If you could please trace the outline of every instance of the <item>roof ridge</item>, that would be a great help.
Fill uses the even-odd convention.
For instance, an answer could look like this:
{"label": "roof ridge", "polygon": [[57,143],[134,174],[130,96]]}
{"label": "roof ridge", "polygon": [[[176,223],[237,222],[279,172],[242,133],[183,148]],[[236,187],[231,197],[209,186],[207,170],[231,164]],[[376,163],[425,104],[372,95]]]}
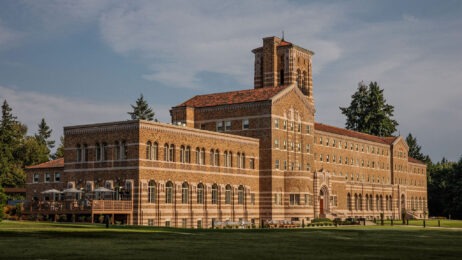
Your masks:
{"label": "roof ridge", "polygon": [[[316,130],[316,125],[328,127],[336,129],[341,131],[346,132],[357,135],[363,136],[364,138],[361,138],[366,140],[376,142],[380,141],[380,143],[384,143],[389,145],[391,143],[385,139],[389,139],[393,138],[393,141],[396,140],[397,136],[391,136],[383,137],[370,134],[357,131],[344,128],[341,128],[336,126],[328,125],[323,123],[315,122],[315,128]],[[361,139],[360,137],[351,136],[349,137],[359,138]],[[371,139],[376,139],[374,140],[369,140]],[[318,130],[322,131],[321,129]],[[366,138],[368,138],[370,139],[366,139]]]}

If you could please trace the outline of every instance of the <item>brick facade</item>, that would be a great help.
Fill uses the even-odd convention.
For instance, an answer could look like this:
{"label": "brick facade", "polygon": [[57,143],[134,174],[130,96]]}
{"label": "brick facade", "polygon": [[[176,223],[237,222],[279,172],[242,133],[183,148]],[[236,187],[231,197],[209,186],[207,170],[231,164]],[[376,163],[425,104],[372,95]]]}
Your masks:
{"label": "brick facade", "polygon": [[[319,217],[339,218],[354,217],[379,218],[382,213],[385,218],[400,218],[404,214],[419,218],[424,216],[427,206],[426,165],[407,156],[409,148],[401,137],[382,138],[316,123],[314,103],[312,96],[311,56],[315,53],[275,37],[263,38],[263,46],[254,50],[255,58],[255,89],[196,96],[171,109],[172,123],[168,124],[134,120],[129,121],[65,127],[65,156],[61,166],[49,164],[30,167],[27,172],[27,200],[43,196],[42,191],[52,188],[60,190],[71,187],[81,191],[80,199],[89,194],[93,200],[93,207],[77,214],[101,214],[126,215],[125,221],[133,224],[186,227],[211,227],[216,223],[227,221],[247,221],[256,225],[269,220],[307,220]],[[130,212],[120,212],[115,205],[99,211],[95,211],[101,200],[94,195],[99,186],[114,190],[111,201],[123,199],[130,201]],[[47,173],[61,172],[59,180],[51,182],[41,181]],[[39,175],[39,181],[34,181],[34,175]]]}

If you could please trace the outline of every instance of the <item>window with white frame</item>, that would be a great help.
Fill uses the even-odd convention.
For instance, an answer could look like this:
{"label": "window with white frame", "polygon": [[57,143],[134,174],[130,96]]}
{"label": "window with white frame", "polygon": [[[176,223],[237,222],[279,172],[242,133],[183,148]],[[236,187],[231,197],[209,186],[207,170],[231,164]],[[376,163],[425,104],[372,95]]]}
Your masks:
{"label": "window with white frame", "polygon": [[54,176],[54,182],[60,182],[61,180],[61,173],[57,172],[56,172]]}
{"label": "window with white frame", "polygon": [[231,129],[231,121],[225,121],[225,131],[230,131]]}
{"label": "window with white frame", "polygon": [[242,121],[242,129],[249,129],[249,119],[245,119],[243,120]]}
{"label": "window with white frame", "polygon": [[275,128],[278,129],[279,127],[279,119],[275,119],[274,122]]}
{"label": "window with white frame", "polygon": [[45,173],[45,177],[44,182],[51,182],[51,173]]}
{"label": "window with white frame", "polygon": [[216,122],[216,131],[219,132],[223,132],[224,128],[223,127],[223,121],[220,121]]}
{"label": "window with white frame", "polygon": [[33,183],[38,183],[39,182],[40,174],[38,173],[34,173],[33,176]]}

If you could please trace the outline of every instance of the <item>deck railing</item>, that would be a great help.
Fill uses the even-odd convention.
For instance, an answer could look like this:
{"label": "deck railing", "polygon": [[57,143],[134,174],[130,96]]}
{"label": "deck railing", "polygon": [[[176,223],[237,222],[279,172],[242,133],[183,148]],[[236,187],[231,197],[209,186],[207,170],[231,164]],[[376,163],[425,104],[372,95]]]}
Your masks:
{"label": "deck railing", "polygon": [[133,205],[132,201],[116,200],[93,200],[92,203],[92,211],[103,212],[112,211],[110,212],[119,211],[132,211]]}

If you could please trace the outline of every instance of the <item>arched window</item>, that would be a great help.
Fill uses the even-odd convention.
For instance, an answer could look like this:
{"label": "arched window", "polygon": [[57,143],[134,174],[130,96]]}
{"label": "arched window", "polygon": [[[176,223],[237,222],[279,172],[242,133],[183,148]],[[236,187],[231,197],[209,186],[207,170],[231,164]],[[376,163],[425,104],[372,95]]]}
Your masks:
{"label": "arched window", "polygon": [[210,165],[214,166],[215,165],[214,158],[215,160],[214,155],[214,151],[212,148],[210,151]]}
{"label": "arched window", "polygon": [[233,167],[232,160],[232,153],[233,152],[229,151],[227,161],[228,159],[228,167]]}
{"label": "arched window", "polygon": [[181,163],[185,163],[186,162],[185,159],[185,147],[182,145],[180,148],[180,161]]}
{"label": "arched window", "polygon": [[301,88],[301,72],[299,68],[297,71],[296,83],[298,88]]}
{"label": "arched window", "polygon": [[152,159],[154,160],[158,160],[158,143],[156,142],[154,142],[152,149]]}
{"label": "arched window", "polygon": [[241,156],[241,168],[245,168],[246,167],[245,164],[245,153],[242,153]]}
{"label": "arched window", "polygon": [[148,202],[151,203],[155,203],[156,201],[156,184],[152,179],[148,184]]}
{"label": "arched window", "polygon": [[115,141],[114,145],[115,149],[115,153],[114,156],[115,154],[114,158],[115,156],[114,160],[119,160],[120,156],[120,145],[118,141]]}
{"label": "arched window", "polygon": [[352,208],[351,195],[349,192],[347,195],[347,206],[348,210],[350,210],[351,212]]}
{"label": "arched window", "polygon": [[189,202],[189,186],[187,182],[184,182],[182,185],[182,203],[185,204]]}
{"label": "arched window", "polygon": [[371,210],[372,212],[373,208],[373,197],[371,194],[369,197],[369,210]]}
{"label": "arched window", "polygon": [[107,143],[103,142],[101,146],[101,160],[103,161],[108,159],[109,158],[107,146]]}
{"label": "arched window", "polygon": [[355,203],[355,210],[358,210],[359,206],[359,204],[358,195],[356,194],[354,195]]}
{"label": "arched window", "polygon": [[196,164],[201,164],[200,161],[200,149],[198,146],[196,149]]}
{"label": "arched window", "polygon": [[128,147],[126,142],[124,141],[122,141],[121,144],[121,152],[120,156],[121,155],[120,159],[122,160],[127,159],[128,155]]}
{"label": "arched window", "polygon": [[239,151],[237,154],[237,167],[240,168],[241,168],[241,155]]}
{"label": "arched window", "polygon": [[201,165],[205,165],[205,148],[202,148],[201,151]]}
{"label": "arched window", "polygon": [[244,203],[244,194],[245,196],[244,189],[244,188],[241,184],[238,188],[238,203],[239,205],[243,205]]}
{"label": "arched window", "polygon": [[203,204],[204,202],[204,185],[201,183],[199,183],[197,187],[197,203],[199,204]]}
{"label": "arched window", "polygon": [[77,151],[76,149],[77,156],[76,157],[77,161],[82,161],[82,148],[80,144],[77,144],[77,149],[76,147]]}
{"label": "arched window", "polygon": [[228,184],[225,189],[225,204],[231,204],[231,185]]}
{"label": "arched window", "polygon": [[190,146],[187,146],[185,152],[185,163],[190,163],[191,161],[191,150]]}
{"label": "arched window", "polygon": [[367,193],[365,196],[365,210],[369,210],[369,196]]}
{"label": "arched window", "polygon": [[391,194],[389,197],[389,210],[392,210],[392,205],[393,205],[392,201],[393,201]]}
{"label": "arched window", "polygon": [[218,186],[217,184],[213,184],[212,187],[212,204],[218,204]]}
{"label": "arched window", "polygon": [[383,196],[381,194],[380,197],[380,210],[384,211],[382,210],[384,210],[384,205],[382,204],[384,204],[383,200]]}
{"label": "arched window", "polygon": [[376,210],[380,210],[380,204],[379,195],[376,195]]}
{"label": "arched window", "polygon": [[174,162],[175,162],[175,146],[174,144],[170,144],[169,151],[169,161]]}
{"label": "arched window", "polygon": [[359,194],[359,210],[361,210],[362,212],[363,208],[363,203],[362,194]]}
{"label": "arched window", "polygon": [[214,157],[214,165],[216,166],[220,166],[219,154],[219,150],[215,150]]}
{"label": "arched window", "polygon": [[89,151],[88,146],[89,145],[85,144],[83,146],[82,154],[83,152],[82,159],[84,161],[88,161],[89,157],[88,159]]}
{"label": "arched window", "polygon": [[169,182],[166,183],[166,203],[169,204],[173,203],[173,183],[169,181]]}
{"label": "arched window", "polygon": [[228,167],[228,159],[227,161],[228,152],[226,151],[224,151],[224,161],[223,159],[224,163],[224,166],[227,167]]}
{"label": "arched window", "polygon": [[100,161],[101,159],[101,147],[100,143],[96,143],[95,145],[95,149],[96,161]]}
{"label": "arched window", "polygon": [[149,140],[146,144],[146,158],[147,160],[151,160],[152,158],[152,144]]}
{"label": "arched window", "polygon": [[169,147],[168,143],[165,143],[164,146],[164,161],[168,161],[169,159]]}

